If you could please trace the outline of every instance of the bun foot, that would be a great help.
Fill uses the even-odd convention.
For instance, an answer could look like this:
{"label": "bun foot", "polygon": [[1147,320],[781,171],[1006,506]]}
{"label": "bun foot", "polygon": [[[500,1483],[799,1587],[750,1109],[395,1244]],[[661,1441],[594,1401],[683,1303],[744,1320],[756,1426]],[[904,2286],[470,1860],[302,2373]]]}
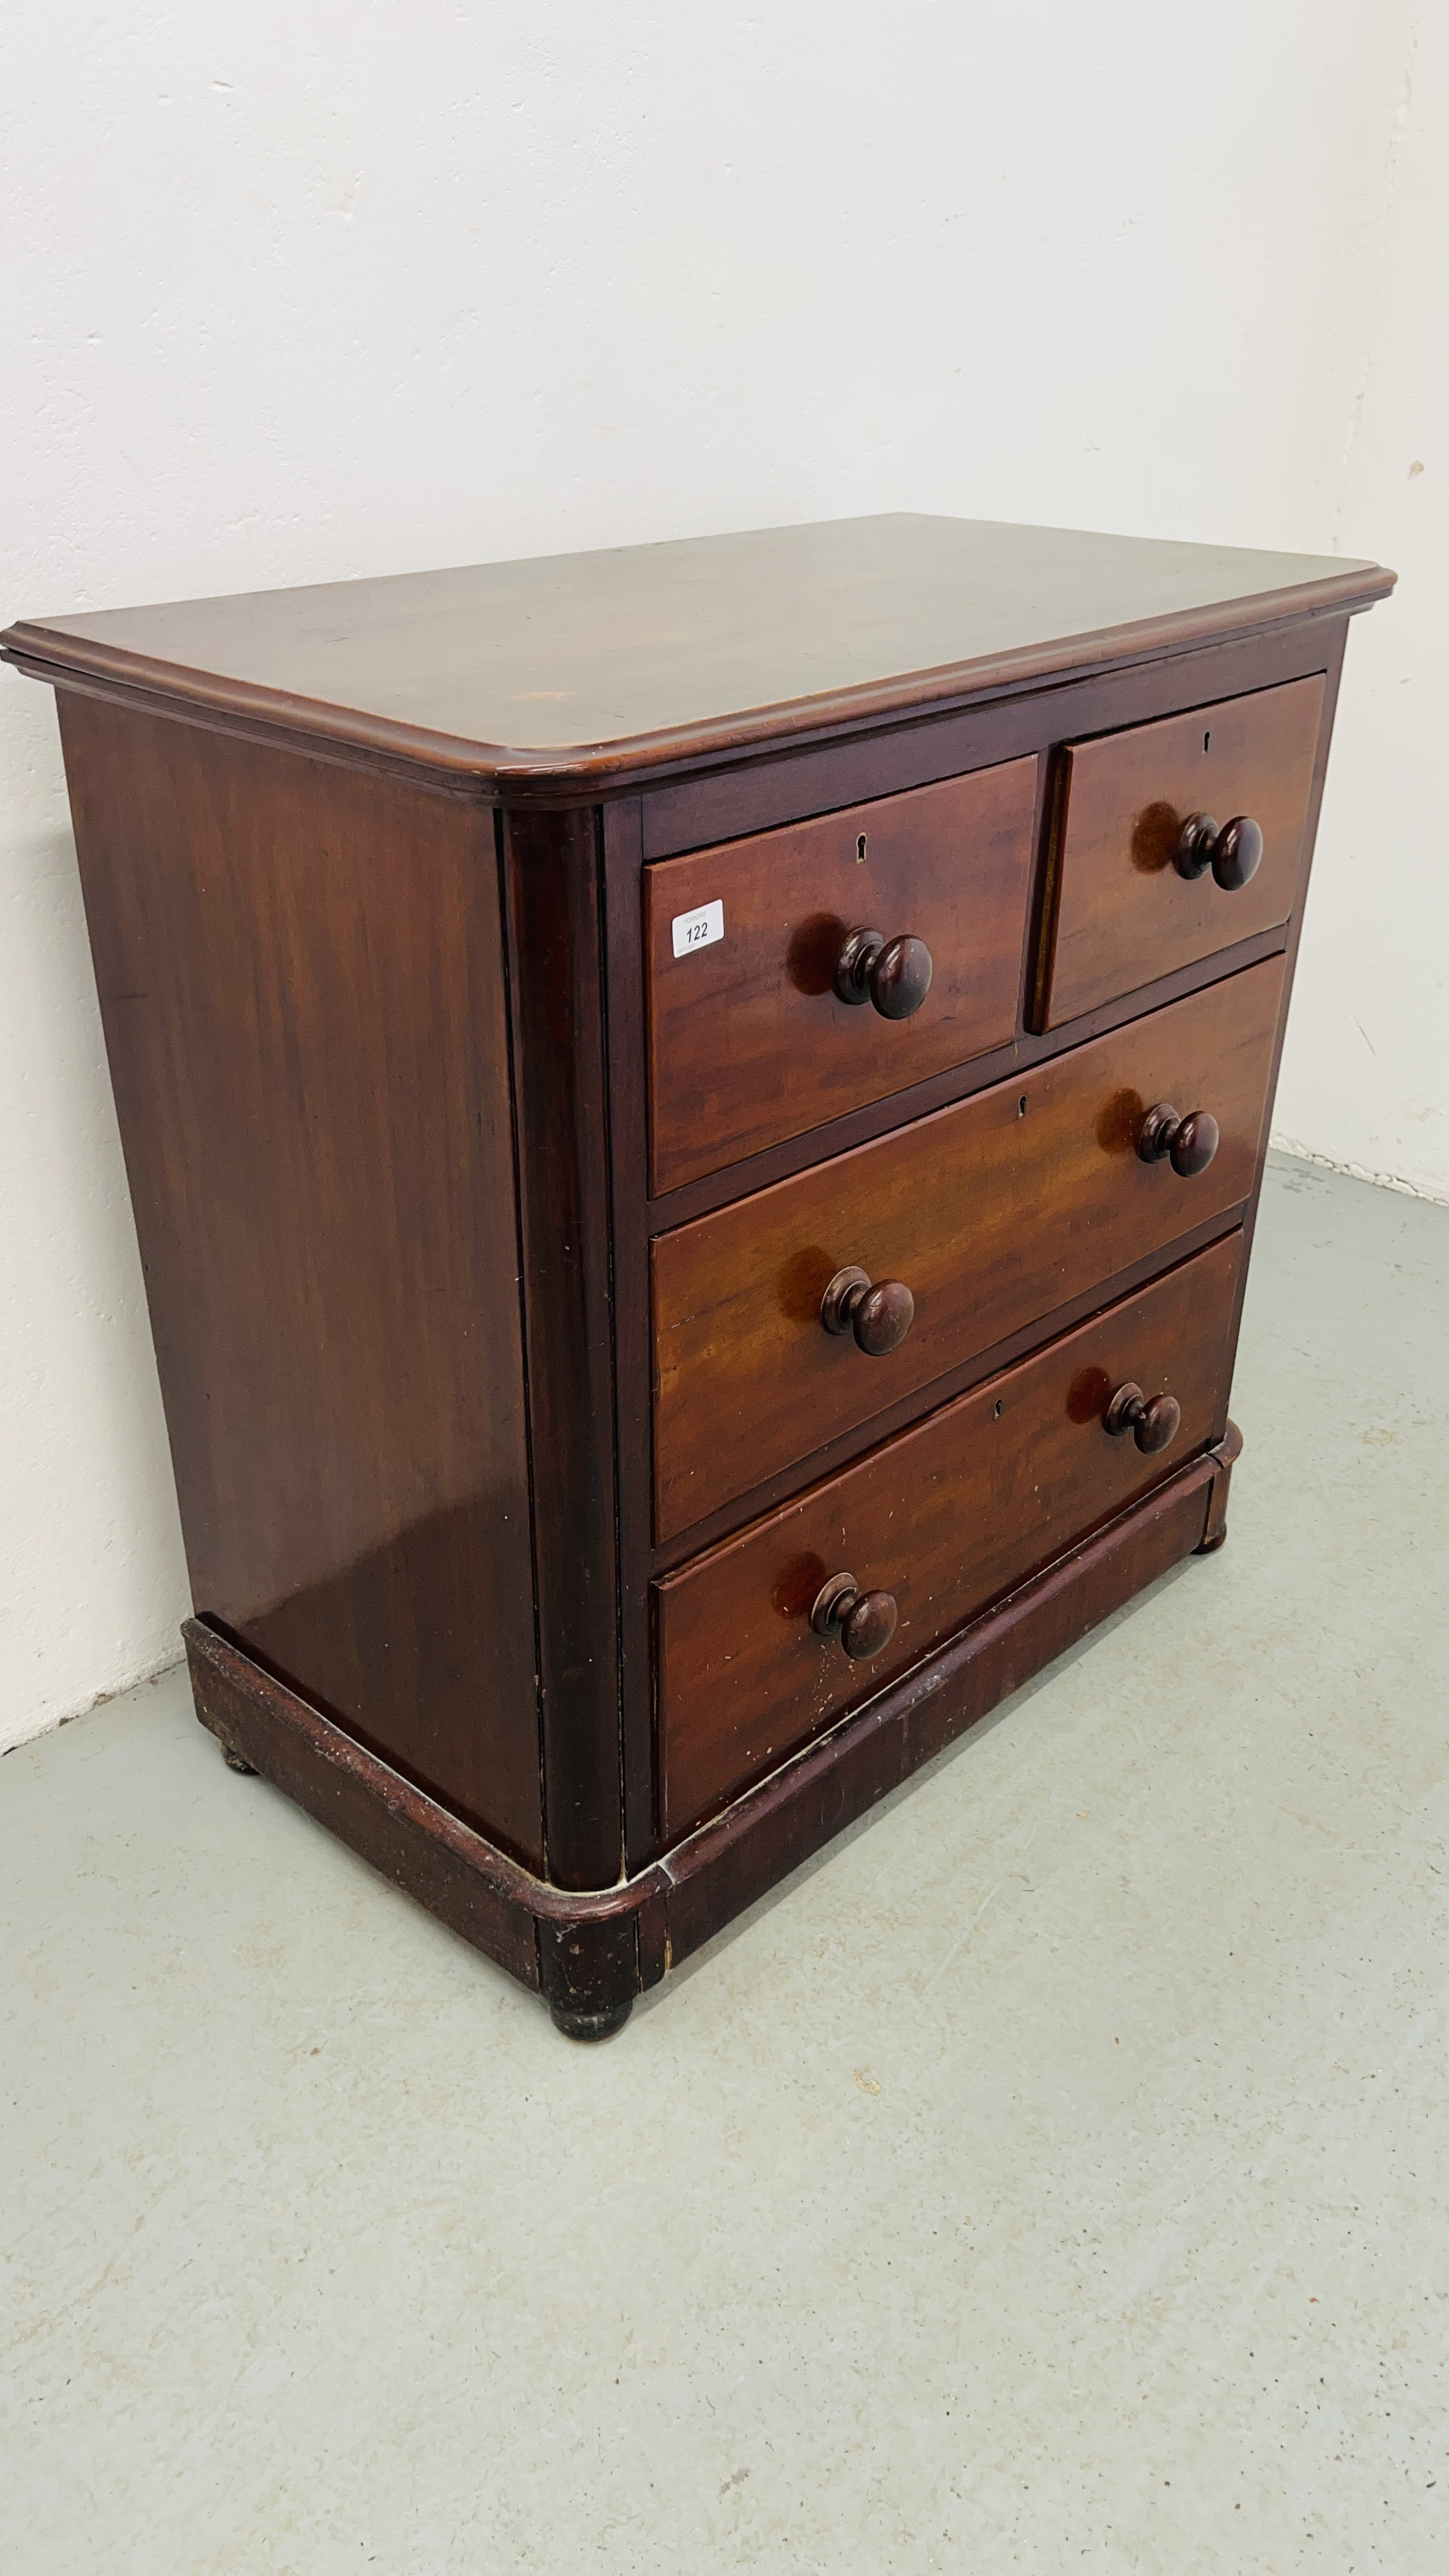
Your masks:
{"label": "bun foot", "polygon": [[623,2028],[631,2013],[633,1996],[599,2010],[574,2009],[559,2000],[549,2003],[554,2026],[565,2036],[580,2043],[607,2040]]}
{"label": "bun foot", "polygon": [[538,1923],[537,1933],[541,1988],[557,2030],[574,2041],[589,2042],[607,2040],[624,2027],[639,1986],[636,1926],[632,1915],[617,1915]]}
{"label": "bun foot", "polygon": [[227,1767],[238,1775],[255,1776],[255,1767],[238,1751],[223,1742],[220,1749]]}

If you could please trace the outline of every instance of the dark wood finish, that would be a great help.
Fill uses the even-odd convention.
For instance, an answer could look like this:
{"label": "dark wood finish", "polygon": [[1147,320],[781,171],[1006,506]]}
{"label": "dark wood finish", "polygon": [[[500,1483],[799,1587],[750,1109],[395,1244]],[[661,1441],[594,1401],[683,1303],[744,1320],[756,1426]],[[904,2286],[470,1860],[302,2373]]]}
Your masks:
{"label": "dark wood finish", "polygon": [[601,2039],[623,2026],[640,1983],[638,1918],[652,1905],[658,1911],[661,1891],[647,1882],[579,1898],[533,1875],[337,1727],[206,1625],[193,1619],[183,1631],[198,1718],[217,1738],[230,1769],[264,1775],[389,1879],[527,1987],[544,1993],[557,2027],[576,2039]]}
{"label": "dark wood finish", "polygon": [[[1130,1376],[1155,1395],[1171,1387],[1179,1410],[1178,1459],[1208,1443],[1230,1363],[1227,1337],[1241,1247],[1234,1236],[951,1406],[658,1586],[662,1829],[668,1842],[836,1717],[866,1688],[875,1689],[929,1653],[998,1595],[1036,1572],[1092,1526],[1122,1510],[1162,1471],[1133,1441],[1113,1437],[1103,1421],[1113,1389]],[[827,1579],[843,1565],[855,1585],[888,1591],[900,1613],[888,1654],[871,1664],[867,1683],[812,1627],[812,1610]]]}
{"label": "dark wood finish", "polygon": [[729,1169],[650,1201],[645,1212],[647,1233],[663,1233],[866,1142],[914,1123],[957,1100],[973,1097],[1094,1037],[1108,1033],[1267,959],[1281,959],[1292,950],[1293,924],[1278,928],[1160,980],[1131,997],[1123,996],[1070,1024],[1064,1032],[1023,1033],[1009,1046],[912,1087],[908,1092],[835,1119],[804,1137],[764,1151]]}
{"label": "dark wood finish", "polygon": [[914,1299],[906,1284],[892,1279],[872,1284],[867,1273],[849,1264],[832,1276],[820,1300],[820,1322],[831,1335],[851,1334],[856,1345],[866,1356],[885,1357],[900,1346],[914,1322]]}
{"label": "dark wood finish", "polygon": [[1171,1393],[1165,1392],[1148,1399],[1136,1381],[1127,1381],[1111,1395],[1102,1418],[1105,1431],[1114,1438],[1124,1438],[1130,1433],[1140,1454],[1154,1456],[1172,1445],[1177,1438],[1181,1421],[1181,1406]]}
{"label": "dark wood finish", "polygon": [[643,967],[640,919],[642,844],[640,800],[623,799],[602,808],[601,829],[608,1008],[606,1033],[611,1144],[609,1171],[618,1431],[616,1466],[619,1561],[619,1662],[625,1838],[630,1870],[637,1871],[654,1857],[658,1847],[653,1744],[653,1643],[649,1584],[652,1522],[652,1368],[650,1327]]}
{"label": "dark wood finish", "polygon": [[1097,1278],[1076,1297],[1016,1330],[932,1381],[928,1392],[914,1391],[872,1415],[868,1426],[852,1425],[812,1453],[809,1459],[778,1470],[680,1534],[652,1545],[649,1560],[654,1579],[670,1573],[742,1527],[788,1502],[808,1483],[813,1483],[849,1464],[860,1453],[919,1421],[924,1411],[938,1408],[1045,1346],[1049,1341],[1145,1285],[1170,1261],[1185,1260],[1245,1225],[1247,1211],[1239,1204],[1175,1238],[1165,1253],[1159,1246],[1108,1279]]}
{"label": "dark wood finish", "polygon": [[85,700],[62,699],[61,724],[98,989],[144,1268],[195,1602],[283,1677],[523,1859],[542,1861],[527,1459],[502,940],[492,818],[374,779]]}
{"label": "dark wood finish", "polygon": [[544,1883],[315,1708],[304,1695],[282,1682],[200,1621],[192,1620],[183,1630],[197,1716],[217,1738],[232,1768],[240,1761],[269,1780],[380,1872],[527,1987],[538,1989],[540,1978],[531,1894]]}
{"label": "dark wood finish", "polygon": [[787,1874],[900,1785],[1023,1684],[1198,1547],[1215,1472],[1211,1459],[1200,1459],[1149,1494],[1145,1501],[959,1634],[947,1646],[787,1763],[670,1853],[667,1920],[670,1960],[680,1962]]}
{"label": "dark wood finish", "polygon": [[766,1779],[727,1810],[615,1889],[565,1892],[525,1871],[204,1626],[188,1622],[185,1635],[198,1716],[224,1746],[264,1775],[377,1869],[531,1990],[548,1990],[564,2010],[615,2011],[638,1989],[646,1990],[1050,1662],[1199,1546],[1220,1473],[1211,1452],[1155,1488],[1144,1501],[1089,1539]]}
{"label": "dark wood finish", "polygon": [[869,1661],[881,1653],[890,1643],[898,1626],[899,1606],[894,1595],[884,1590],[863,1593],[851,1574],[842,1570],[825,1579],[810,1610],[810,1626],[815,1635],[836,1641],[851,1661]]}
{"label": "dark wood finish", "polygon": [[584,800],[607,784],[670,774],[698,760],[976,694],[1173,651],[1294,618],[1356,609],[1385,594],[1393,577],[1367,563],[900,514],[385,579],[23,622],[0,639],[7,657],[44,678],[192,709],[214,723],[253,726],[297,747],[404,764],[437,783],[471,785],[506,803]]}
{"label": "dark wood finish", "polygon": [[[887,938],[871,927],[857,927],[848,932],[835,957],[831,982],[836,998],[851,1006],[871,1005],[881,1017],[894,1021],[910,1018],[923,1006],[933,982],[934,962],[926,942],[909,934]],[[866,853],[862,846],[858,853],[859,863],[864,864]]]}
{"label": "dark wood finish", "polygon": [[[1288,920],[1304,866],[1307,809],[1325,702],[1322,679],[1308,679],[1068,748],[1063,752],[1038,1026],[1058,1027],[1116,993],[1131,992],[1165,971]],[[1263,862],[1237,892],[1225,892],[1211,871],[1186,877],[1176,863],[1186,822],[1209,811],[1221,816],[1251,815],[1262,840]]]}
{"label": "dark wood finish", "polygon": [[1063,673],[1035,692],[1006,683],[974,693],[964,704],[887,715],[807,745],[797,742],[710,755],[676,778],[647,785],[641,801],[645,859],[663,859],[864,800],[900,792],[1199,706],[1249,694],[1327,669],[1342,648],[1349,617],[1341,612],[1263,626],[1227,641],[1200,638],[1167,656]]}
{"label": "dark wood finish", "polygon": [[577,2041],[597,2042],[614,2036],[627,2022],[640,1984],[638,1926],[632,1913],[620,1913],[575,1924],[543,1920],[537,1926],[540,1984],[556,2027],[566,2036]]}
{"label": "dark wood finish", "polygon": [[1229,1420],[1222,1438],[1216,1442],[1210,1454],[1219,1470],[1210,1498],[1203,1536],[1195,1552],[1204,1555],[1216,1552],[1225,1543],[1227,1535],[1226,1521],[1232,1470],[1243,1449],[1243,1438],[1238,1426]]}
{"label": "dark wood finish", "polygon": [[1148,1110],[1138,1131],[1137,1146],[1140,1158],[1149,1162],[1168,1160],[1180,1178],[1195,1178],[1207,1169],[1215,1157],[1221,1139],[1219,1123],[1208,1111],[1194,1110],[1181,1117],[1170,1103],[1158,1103]]}
{"label": "dark wood finish", "polygon": [[609,1156],[598,851],[595,817],[587,812],[517,814],[504,831],[514,1069],[527,1326],[526,1342],[547,1864],[550,1877],[570,1889],[610,1883],[623,1869],[612,1327],[607,1173]]}
{"label": "dark wood finish", "polygon": [[1252,816],[1236,816],[1220,827],[1214,818],[1203,813],[1190,814],[1180,829],[1173,854],[1173,863],[1179,876],[1194,881],[1209,870],[1220,891],[1239,891],[1259,871],[1265,846],[1262,828]]}
{"label": "dark wood finish", "polygon": [[[1347,617],[1391,585],[1377,568],[898,519],[12,629],[0,651],[61,686],[97,961],[200,1608],[187,1633],[199,1709],[237,1768],[258,1767],[539,1990],[572,2036],[616,2030],[634,1995],[1075,1636],[1183,1554],[1219,1543],[1235,1441],[1225,1410],[1241,1286],[1192,1304],[1171,1373],[1123,1349],[1079,1397],[1077,1433],[1111,1461],[1102,1524],[1079,1538],[1083,1480],[1011,1542],[1011,1512],[1041,1479],[1027,1439],[999,1510],[975,1512],[969,1473],[954,1498],[958,1532],[1002,1550],[996,1593],[922,1654],[931,1569],[882,1570],[837,1526],[796,1619],[843,1709],[693,1830],[661,1812],[653,1600],[834,1482],[849,1486],[1026,1376],[1044,1386],[1073,1337],[1246,1257]],[[760,1076],[766,1140],[732,1132],[667,1188],[649,1170],[643,892],[650,863],[738,864],[747,843],[871,836],[889,804],[979,805],[1017,762],[1030,774],[1013,919],[1001,942],[999,1035],[808,1102],[796,1029]],[[851,1397],[781,1442],[779,1387],[757,1378],[754,1443],[715,1507],[654,1538],[649,1253],[718,1218],[725,1341],[750,1246],[730,1232],[834,1187],[851,1168],[850,1241],[825,1240],[808,1331]],[[1271,808],[1193,773],[1155,894],[1213,903],[1237,928],[1198,955],[1103,932],[1111,904],[1090,896],[1107,985],[1066,1022],[1030,1030],[1099,763],[1144,761],[1151,734],[1305,693],[1320,692],[1291,907],[1252,930],[1278,839]],[[1101,1041],[1141,1070],[1104,1102],[1114,1180],[1061,1197],[1061,1155],[990,1156],[1012,1218],[979,1238],[942,1185],[888,1244],[856,1221],[891,1213],[924,1128],[1063,1101]],[[821,955],[833,1016],[868,1051],[922,1040],[961,966],[912,905],[940,859],[901,868],[889,908],[839,905]],[[1273,982],[1257,1124],[1221,1110],[1222,1051],[1151,1059],[1157,1029],[1231,1024]],[[731,1020],[682,1031],[684,1109],[731,1082]],[[894,1538],[948,1528],[952,1498],[902,1485],[884,1524]],[[946,887],[982,947],[986,879],[977,853]],[[746,1593],[720,1604],[719,1651],[749,1657]],[[696,1433],[713,1441],[730,1411],[707,1370]],[[1267,758],[1267,795],[1286,793],[1281,741]],[[760,912],[779,938],[779,867]]]}
{"label": "dark wood finish", "polygon": [[[1271,960],[1016,1079],[660,1239],[654,1245],[656,1527],[661,1538],[675,1534],[783,1467],[1029,1322],[1249,1196],[1265,1117],[1268,1071],[1281,998],[1281,967]],[[872,1360],[821,1327],[819,1306],[829,1280],[846,1263],[903,1279],[915,1300],[910,1334],[889,1356]],[[1171,1091],[1212,1102],[1223,1140],[1208,1170],[1185,1184],[1167,1163],[1144,1163],[1135,1147],[1145,1105]]]}
{"label": "dark wood finish", "polygon": [[[653,1189],[666,1191],[854,1106],[1010,1041],[1016,1027],[1037,765],[1023,761],[649,867],[644,874]],[[674,955],[671,924],[717,900],[723,903],[724,937],[692,954]],[[854,972],[864,927],[883,935],[897,973],[880,979],[886,1012],[868,1004],[874,953]],[[902,988],[917,1005],[902,1018],[891,1015]],[[929,950],[929,978],[905,943]],[[863,986],[851,1002],[840,999],[840,981]]]}

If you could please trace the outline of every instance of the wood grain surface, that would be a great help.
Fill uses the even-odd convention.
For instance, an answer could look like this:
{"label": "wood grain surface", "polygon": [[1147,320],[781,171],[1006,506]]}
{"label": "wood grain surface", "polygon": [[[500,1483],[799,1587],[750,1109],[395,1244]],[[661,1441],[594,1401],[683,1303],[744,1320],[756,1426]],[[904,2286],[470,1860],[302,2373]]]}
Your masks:
{"label": "wood grain surface", "polygon": [[408,762],[432,779],[513,801],[542,780],[573,794],[611,779],[668,773],[683,762],[1090,667],[1171,651],[1304,615],[1364,606],[1393,585],[1380,567],[1346,560],[898,514],[331,585],[21,621],[0,640],[0,650],[39,676],[181,707],[349,757]]}
{"label": "wood grain surface", "polygon": [[498,868],[492,815],[379,780],[62,693],[63,739],[101,1009],[133,1201],[195,1604],[354,1733],[535,1867],[543,1854],[518,1249]]}
{"label": "wood grain surface", "polygon": [[[1230,1369],[1228,1340],[1241,1248],[1234,1235],[938,1414],[658,1586],[661,1795],[667,1841],[857,1702],[870,1698],[984,1608],[1207,1444]],[[810,1607],[826,1578],[842,1570],[895,1596],[900,1618],[890,1647],[865,1666],[810,1628]],[[1110,1395],[1125,1379],[1177,1398],[1182,1422],[1172,1448],[1153,1458],[1102,1427]]]}
{"label": "wood grain surface", "polygon": [[[1296,899],[1304,862],[1304,827],[1324,711],[1324,680],[1316,676],[1066,748],[1056,784],[1057,824],[1053,896],[1047,911],[1037,1025],[1055,1028],[1104,1001],[1288,919]],[[1238,815],[1252,815],[1264,832],[1263,860],[1249,884],[1227,893],[1208,871],[1192,881],[1178,874],[1172,859],[1184,821],[1198,811],[1211,814],[1220,826]]]}
{"label": "wood grain surface", "polygon": [[[548,2000],[569,2029],[600,2023],[1153,1574],[1223,1532],[1235,1322],[1346,619],[1393,586],[1377,565],[903,516],[16,625],[0,654],[58,687],[84,889],[197,1608],[186,1634],[199,1712],[220,1738]],[[860,924],[931,946],[932,988],[907,1019],[830,997],[834,940]],[[1171,866],[1183,816],[1256,814],[1264,865],[1236,894]],[[1136,1152],[1149,1109],[1217,1120],[1218,1151],[1190,1176]],[[675,966],[671,920],[718,899],[728,934]],[[837,1635],[809,1625],[821,1582],[849,1574]],[[819,1322],[826,1281],[848,1268],[840,1333]]]}
{"label": "wood grain surface", "polygon": [[[803,1747],[674,1848],[668,1862],[667,1958],[677,1964],[1011,1694],[1197,1546],[1217,1472],[1210,1452],[1149,1491],[1142,1500],[951,1638],[937,1653]],[[640,1913],[641,1959],[646,1953],[646,1917]]]}
{"label": "wood grain surface", "polygon": [[[968,1099],[658,1238],[652,1250],[656,1366],[655,1497],[657,1536],[665,1539],[937,1377],[1249,1196],[1253,1186],[1282,987],[1282,961],[1274,957]],[[872,1358],[820,1326],[820,1300],[830,1278],[848,1264],[906,1283],[916,1304],[909,1337],[888,1357]],[[1211,1110],[1222,1132],[1214,1162],[1194,1180],[1138,1158],[1136,1136],[1148,1107]]]}
{"label": "wood grain surface", "polygon": [[[1016,1029],[1038,764],[1027,759],[651,866],[644,872],[644,936],[648,981],[652,1185],[655,1195],[1009,1040]],[[831,984],[835,959],[850,928],[873,926],[888,940],[909,934],[927,942],[935,969],[925,1002],[910,1018],[891,1020],[838,999]],[[672,922],[713,902],[723,904],[723,937],[692,953],[673,954]]]}
{"label": "wood grain surface", "polygon": [[184,1632],[200,1722],[367,1861],[531,1989],[550,1993],[552,1966],[569,1989],[592,1970],[620,2002],[657,1982],[768,1888],[865,1812],[1014,1689],[1200,1542],[1206,1498],[1220,1474],[1211,1451],[1177,1472],[950,1641],[944,1649],[774,1772],[658,1860],[604,1891],[566,1892],[538,1879],[431,1800],[202,1623],[189,1621]]}
{"label": "wood grain surface", "polygon": [[613,1304],[608,1191],[609,1126],[605,1052],[602,931],[596,817],[587,807],[568,813],[526,813],[505,817],[502,834],[522,1270],[547,1869],[551,1878],[570,1889],[608,1884],[622,1866]]}

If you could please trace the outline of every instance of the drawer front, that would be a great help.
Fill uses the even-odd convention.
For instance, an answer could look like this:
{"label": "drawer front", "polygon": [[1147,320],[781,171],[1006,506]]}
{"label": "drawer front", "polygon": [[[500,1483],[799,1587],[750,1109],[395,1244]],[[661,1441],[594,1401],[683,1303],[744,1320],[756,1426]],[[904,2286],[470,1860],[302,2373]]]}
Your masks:
{"label": "drawer front", "polygon": [[[1037,769],[1034,757],[650,866],[644,872],[652,1191],[659,1194],[1010,1040],[1017,1030]],[[934,967],[925,1000],[906,1018],[885,1017],[870,1001],[847,1004],[833,990],[837,957],[851,929],[925,942]]]}
{"label": "drawer front", "polygon": [[[1208,1444],[1225,1400],[1241,1238],[1237,1233],[990,1382],[658,1585],[661,1777],[665,1839],[671,1839],[849,1709],[873,1695],[965,1624]],[[894,1597],[899,1622],[885,1649],[869,1661],[852,1661],[836,1637],[815,1634],[810,1612],[824,1584],[840,1572]],[[1131,1431],[1113,1437],[1103,1423],[1114,1392],[1132,1382],[1147,1400],[1170,1393],[1182,1410],[1175,1438],[1157,1454],[1142,1454]]]}
{"label": "drawer front", "polygon": [[[1282,989],[1283,963],[1276,957],[997,1086],[659,1238],[653,1247],[656,1526],[670,1537],[832,1440],[1248,1198],[1254,1181]],[[910,1289],[915,1319],[895,1350],[869,1357],[850,1331],[833,1335],[821,1325],[822,1298],[832,1279],[847,1266]],[[1184,1178],[1167,1159],[1146,1163],[1137,1149],[1145,1113],[1157,1104],[1212,1113],[1221,1139],[1208,1168]]]}
{"label": "drawer front", "polygon": [[[1323,709],[1324,679],[1320,675],[1065,749],[1058,778],[1054,920],[1049,909],[1036,1024],[1051,1028],[1180,967],[1287,921],[1301,880],[1305,822]],[[1262,859],[1247,883],[1221,885],[1210,863],[1191,878],[1179,872],[1175,856],[1189,815],[1208,814],[1220,828],[1241,815],[1254,819],[1262,833]],[[1219,872],[1230,880],[1235,872],[1225,851]]]}

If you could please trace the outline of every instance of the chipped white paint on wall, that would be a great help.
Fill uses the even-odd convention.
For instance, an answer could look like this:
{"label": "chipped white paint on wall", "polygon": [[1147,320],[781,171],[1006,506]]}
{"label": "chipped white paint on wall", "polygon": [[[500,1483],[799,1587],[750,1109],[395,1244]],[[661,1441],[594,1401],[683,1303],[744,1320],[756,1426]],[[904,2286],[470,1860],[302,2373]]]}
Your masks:
{"label": "chipped white paint on wall", "polygon": [[[1443,547],[1443,362],[1426,345],[1442,307],[1444,27],[1400,0],[1223,0],[1208,20],[1138,0],[983,13],[933,5],[739,12],[418,0],[406,13],[262,0],[246,11],[63,0],[3,15],[0,180],[15,324],[4,362],[5,614],[42,613],[899,507],[1384,556],[1408,574],[1401,599],[1355,631],[1283,1097],[1283,1125],[1317,1150],[1449,1191],[1445,1069],[1426,1032],[1439,997],[1428,626]],[[167,1658],[186,1584],[133,1234],[105,1075],[49,699],[9,673],[0,678],[0,1202],[3,1206],[0,1740],[14,1740]]]}

